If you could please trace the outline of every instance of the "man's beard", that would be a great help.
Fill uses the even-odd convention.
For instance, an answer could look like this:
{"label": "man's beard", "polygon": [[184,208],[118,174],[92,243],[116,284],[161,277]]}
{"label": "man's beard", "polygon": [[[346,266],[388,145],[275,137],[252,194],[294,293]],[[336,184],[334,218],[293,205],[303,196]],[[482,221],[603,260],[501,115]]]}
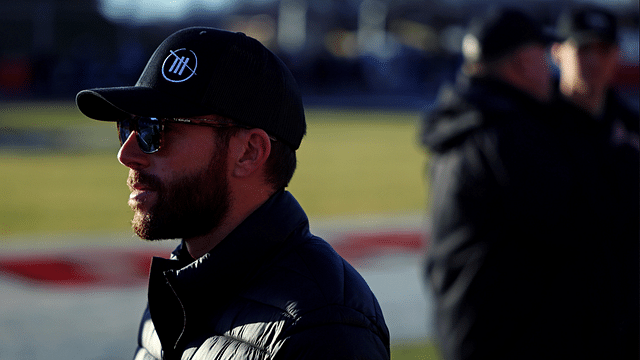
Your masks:
{"label": "man's beard", "polygon": [[156,176],[135,171],[130,172],[128,183],[140,183],[150,188],[156,192],[156,202],[145,214],[132,205],[135,212],[132,224],[134,232],[141,238],[147,240],[154,240],[184,238],[190,238],[207,234],[222,223],[230,207],[230,198],[228,182],[226,175],[226,151],[221,151],[214,154],[207,168],[195,174],[181,177],[168,183],[163,183]]}

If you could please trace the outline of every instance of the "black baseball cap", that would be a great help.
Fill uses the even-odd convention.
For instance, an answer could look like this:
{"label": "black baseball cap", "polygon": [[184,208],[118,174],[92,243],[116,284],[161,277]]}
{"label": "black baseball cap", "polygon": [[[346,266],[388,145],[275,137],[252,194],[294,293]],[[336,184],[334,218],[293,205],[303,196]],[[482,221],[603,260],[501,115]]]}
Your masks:
{"label": "black baseball cap", "polygon": [[480,61],[494,60],[508,54],[523,45],[534,43],[548,45],[557,38],[551,34],[544,32],[540,24],[534,19],[519,9],[511,8],[503,8],[491,7],[485,14],[472,18],[463,41],[463,54],[466,60],[475,62]]}
{"label": "black baseball cap", "polygon": [[571,39],[579,45],[584,45],[592,42],[599,41],[611,44],[617,43],[617,21],[615,16],[610,12],[604,9],[592,5],[587,7],[574,8],[565,10],[558,19],[557,28],[558,35],[564,40]]}
{"label": "black baseball cap", "polygon": [[305,116],[300,91],[292,74],[281,60],[258,41],[244,34],[206,27],[192,27],[175,32],[162,42],[151,57],[135,86],[90,89],[79,92],[76,97],[76,103],[80,111],[89,118],[106,121],[115,121],[124,119],[131,115],[165,118],[184,118],[216,114],[229,118],[243,125],[262,129],[295,150],[299,147],[306,130]]}

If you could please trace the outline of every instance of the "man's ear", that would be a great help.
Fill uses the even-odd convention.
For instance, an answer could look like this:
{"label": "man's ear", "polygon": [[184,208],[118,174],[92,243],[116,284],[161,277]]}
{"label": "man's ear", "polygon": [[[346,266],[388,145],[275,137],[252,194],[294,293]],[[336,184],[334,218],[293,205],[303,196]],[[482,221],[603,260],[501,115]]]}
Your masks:
{"label": "man's ear", "polygon": [[231,141],[234,145],[233,157],[233,161],[230,165],[232,166],[232,175],[238,177],[247,177],[261,169],[269,156],[271,151],[271,143],[268,135],[264,130],[255,128],[240,131]]}

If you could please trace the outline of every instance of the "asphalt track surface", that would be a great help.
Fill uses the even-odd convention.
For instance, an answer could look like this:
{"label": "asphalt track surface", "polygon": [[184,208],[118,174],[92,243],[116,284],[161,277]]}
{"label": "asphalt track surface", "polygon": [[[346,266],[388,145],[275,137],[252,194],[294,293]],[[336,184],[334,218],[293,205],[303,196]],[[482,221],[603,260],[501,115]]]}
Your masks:
{"label": "asphalt track surface", "polygon": [[[22,360],[93,359],[98,360],[131,359],[135,346],[139,320],[146,303],[146,277],[151,256],[167,256],[177,243],[173,241],[146,243],[129,233],[119,234],[82,234],[50,236],[40,235],[23,239],[17,238],[5,239],[0,259],[0,360]],[[433,335],[432,306],[422,273],[425,250],[428,245],[428,221],[419,213],[383,216],[364,216],[316,220],[311,220],[311,231],[325,239],[361,273],[379,300],[394,343],[426,339]]]}

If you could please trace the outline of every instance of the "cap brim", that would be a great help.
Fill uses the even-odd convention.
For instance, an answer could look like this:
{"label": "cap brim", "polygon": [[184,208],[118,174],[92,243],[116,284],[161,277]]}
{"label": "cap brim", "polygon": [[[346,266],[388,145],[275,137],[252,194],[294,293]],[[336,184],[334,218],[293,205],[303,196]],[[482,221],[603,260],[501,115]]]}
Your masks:
{"label": "cap brim", "polygon": [[76,104],[80,111],[86,116],[93,119],[107,121],[117,121],[128,117],[132,115],[167,118],[200,116],[212,114],[213,110],[196,105],[147,87],[132,86],[128,87],[98,88],[80,91],[76,97]]}

